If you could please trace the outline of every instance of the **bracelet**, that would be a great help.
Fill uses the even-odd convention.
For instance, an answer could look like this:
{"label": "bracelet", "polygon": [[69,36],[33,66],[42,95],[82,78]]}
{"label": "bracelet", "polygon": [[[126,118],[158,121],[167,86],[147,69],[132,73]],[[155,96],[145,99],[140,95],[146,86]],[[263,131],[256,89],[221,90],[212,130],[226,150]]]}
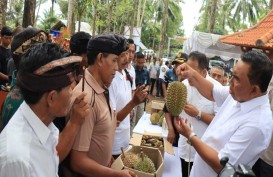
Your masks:
{"label": "bracelet", "polygon": [[187,141],[188,144],[191,145],[192,145],[191,141],[194,136],[198,136],[193,132],[192,131]]}
{"label": "bracelet", "polygon": [[202,113],[200,109],[198,112],[198,114],[195,118],[199,120],[201,120],[201,113]]}

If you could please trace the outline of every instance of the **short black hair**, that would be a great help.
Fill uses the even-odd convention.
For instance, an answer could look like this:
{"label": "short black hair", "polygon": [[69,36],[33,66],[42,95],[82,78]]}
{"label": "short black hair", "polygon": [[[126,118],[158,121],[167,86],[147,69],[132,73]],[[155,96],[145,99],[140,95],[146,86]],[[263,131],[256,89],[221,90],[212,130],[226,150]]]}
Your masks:
{"label": "short black hair", "polygon": [[272,76],[272,71],[273,67],[272,62],[265,54],[259,51],[253,50],[255,51],[249,51],[245,53],[242,54],[241,58],[243,62],[249,64],[250,66],[249,72],[248,73],[248,77],[251,84],[253,84],[258,85],[260,89],[263,93],[267,91],[268,86]]}
{"label": "short black hair", "polygon": [[128,39],[127,40],[129,44],[130,46],[130,44],[134,44],[135,48],[136,51],[136,46],[133,39],[130,38]]}
{"label": "short black hair", "polygon": [[[54,60],[66,57],[70,54],[63,49],[61,48],[56,44],[54,43],[41,43],[34,46],[26,53],[22,56],[20,63],[20,70],[25,72],[28,73],[32,73],[39,68],[44,65]],[[41,98],[45,92],[34,92],[27,89],[19,85],[18,85],[25,101],[29,104],[36,104]],[[49,71],[50,72],[56,72],[56,71],[61,69],[62,68],[58,67],[53,70]],[[58,89],[56,90],[59,91],[63,88]]]}
{"label": "short black hair", "polygon": [[1,31],[1,36],[5,36],[3,35],[9,36],[13,36],[13,32],[12,29],[7,26],[4,26]]}
{"label": "short black hair", "polygon": [[138,59],[142,59],[145,58],[143,53],[141,52],[137,52],[135,56],[137,60]]}
{"label": "short black hair", "polygon": [[200,70],[207,69],[208,69],[208,60],[205,54],[202,53],[197,51],[194,51],[190,53],[189,56],[189,60],[193,60],[198,62],[198,67]]}
{"label": "short black hair", "polygon": [[102,53],[103,57],[107,57],[109,54],[109,53],[94,51],[87,51],[88,66],[89,65],[93,65],[95,62],[96,58],[99,53]]}
{"label": "short black hair", "polygon": [[168,65],[170,63],[167,61],[166,60],[165,65]]}
{"label": "short black hair", "polygon": [[71,53],[74,54],[81,55],[85,53],[87,53],[87,46],[88,42],[91,37],[92,36],[88,33],[81,31],[79,32],[78,32],[73,35],[72,36],[70,40],[70,45]]}

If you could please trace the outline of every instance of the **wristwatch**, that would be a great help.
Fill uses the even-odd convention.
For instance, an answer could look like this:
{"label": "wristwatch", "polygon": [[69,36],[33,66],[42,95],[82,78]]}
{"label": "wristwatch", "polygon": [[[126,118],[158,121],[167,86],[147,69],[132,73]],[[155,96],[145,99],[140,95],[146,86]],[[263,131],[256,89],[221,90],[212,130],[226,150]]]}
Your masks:
{"label": "wristwatch", "polygon": [[199,120],[201,120],[201,110],[199,110],[198,114],[195,118]]}
{"label": "wristwatch", "polygon": [[198,136],[193,132],[192,131],[187,141],[188,144],[191,145],[192,145],[191,140],[194,136]]}

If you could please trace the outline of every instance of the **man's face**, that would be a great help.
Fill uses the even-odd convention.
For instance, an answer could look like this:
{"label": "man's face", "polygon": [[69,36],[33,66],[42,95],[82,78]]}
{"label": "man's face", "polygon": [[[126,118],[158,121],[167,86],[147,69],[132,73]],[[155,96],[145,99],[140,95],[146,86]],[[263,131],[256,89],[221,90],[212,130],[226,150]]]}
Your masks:
{"label": "man's face", "polygon": [[145,59],[143,58],[139,58],[135,61],[137,61],[137,64],[136,62],[138,69],[142,69],[143,68],[145,63]]}
{"label": "man's face", "polygon": [[124,69],[126,69],[127,65],[129,61],[129,51],[130,50],[126,51],[120,54],[118,58],[118,70],[120,71]]}
{"label": "man's face", "polygon": [[128,49],[129,55],[129,62],[133,61],[135,53],[135,45],[133,44],[129,44],[129,51]]}
{"label": "man's face", "polygon": [[223,78],[224,74],[223,76],[223,70],[222,70],[218,68],[212,68],[210,72],[210,76],[216,80],[221,83],[223,82]]}
{"label": "man's face", "polygon": [[239,102],[243,102],[247,101],[251,99],[251,93],[253,89],[253,85],[251,85],[249,80],[248,75],[247,77],[250,67],[250,65],[246,63],[245,63],[241,60],[240,59],[234,67],[233,71],[234,71],[232,76],[229,82],[230,84],[230,89],[229,91],[232,96],[235,100]]}
{"label": "man's face", "polygon": [[8,36],[4,35],[5,36],[1,36],[2,41],[2,45],[5,47],[7,47],[11,44],[12,38],[12,36]]}
{"label": "man's face", "polygon": [[109,87],[110,86],[113,79],[115,75],[115,73],[118,69],[118,65],[117,60],[118,62],[118,56],[114,54],[108,54],[108,56],[104,58],[102,54],[98,54],[102,56],[101,62],[102,60],[101,66],[102,72],[101,76],[102,82],[103,82],[105,86]]}
{"label": "man's face", "polygon": [[203,70],[200,70],[198,61],[196,60],[189,59],[187,62],[187,64],[197,72],[204,77],[205,77],[202,71]]}

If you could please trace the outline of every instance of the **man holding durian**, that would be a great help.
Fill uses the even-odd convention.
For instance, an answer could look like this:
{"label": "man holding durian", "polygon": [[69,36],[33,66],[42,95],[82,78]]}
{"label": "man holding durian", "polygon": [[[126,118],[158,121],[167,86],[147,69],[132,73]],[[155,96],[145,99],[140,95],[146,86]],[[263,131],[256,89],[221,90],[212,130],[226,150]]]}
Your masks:
{"label": "man holding durian", "polygon": [[192,86],[196,87],[201,94],[208,99],[215,102],[220,108],[202,137],[197,137],[185,120],[179,117],[175,117],[175,126],[180,133],[187,138],[189,143],[194,147],[197,152],[195,156],[193,167],[190,174],[191,177],[198,177],[203,176],[210,177],[217,176],[221,171],[223,167],[220,163],[220,159],[228,156],[230,165],[235,165],[242,164],[252,166],[257,160],[261,154],[268,146],[271,138],[273,125],[272,120],[272,115],[266,90],[272,76],[272,62],[264,53],[257,51],[250,51],[243,54],[233,69],[234,73],[230,80],[230,87],[215,86],[200,75],[187,64],[180,65],[177,69],[177,73],[183,79],[187,78]]}

